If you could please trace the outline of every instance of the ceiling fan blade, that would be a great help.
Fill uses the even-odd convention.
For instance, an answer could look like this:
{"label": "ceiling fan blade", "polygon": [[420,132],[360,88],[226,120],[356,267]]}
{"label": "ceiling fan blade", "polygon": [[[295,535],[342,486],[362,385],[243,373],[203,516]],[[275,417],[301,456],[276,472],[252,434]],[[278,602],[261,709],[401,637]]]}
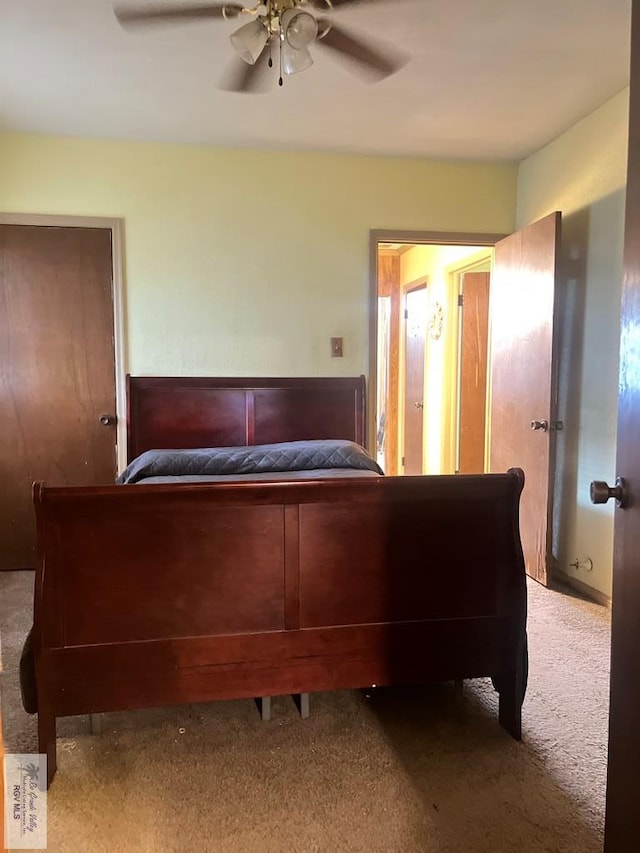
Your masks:
{"label": "ceiling fan blade", "polygon": [[162,23],[173,23],[188,22],[198,20],[229,18],[239,15],[243,9],[241,5],[230,3],[209,3],[204,5],[192,6],[145,6],[126,8],[118,8],[114,10],[116,17],[121,25],[129,27],[151,25]]}
{"label": "ceiling fan blade", "polygon": [[329,12],[333,9],[337,9],[342,7],[366,3],[381,2],[385,2],[388,4],[389,0],[330,0],[330,3],[325,0],[310,0],[313,6],[321,11]]}
{"label": "ceiling fan blade", "polygon": [[220,82],[219,88],[225,91],[243,93],[261,93],[266,91],[270,88],[269,61],[269,48],[267,44],[255,64],[251,65],[237,57]]}
{"label": "ceiling fan blade", "polygon": [[327,19],[317,19],[321,33],[324,27],[328,28],[325,34],[318,37],[315,44],[326,47],[343,57],[357,64],[362,71],[380,80],[396,72],[406,64],[408,58],[396,50],[388,49],[384,50],[350,34]]}

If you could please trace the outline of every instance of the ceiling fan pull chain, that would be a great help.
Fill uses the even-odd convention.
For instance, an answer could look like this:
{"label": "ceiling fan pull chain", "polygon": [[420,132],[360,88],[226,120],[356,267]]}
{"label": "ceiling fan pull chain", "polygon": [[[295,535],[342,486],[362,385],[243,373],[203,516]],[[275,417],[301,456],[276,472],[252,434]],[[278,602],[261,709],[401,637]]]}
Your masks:
{"label": "ceiling fan pull chain", "polygon": [[282,46],[284,38],[284,35],[280,29],[279,38],[279,86],[282,87],[283,85],[283,55]]}
{"label": "ceiling fan pull chain", "polygon": [[268,16],[266,26],[268,34],[268,39],[267,43],[268,51],[268,66],[271,70],[274,64],[273,59],[273,30],[272,17],[270,14],[270,4],[267,4],[267,12]]}

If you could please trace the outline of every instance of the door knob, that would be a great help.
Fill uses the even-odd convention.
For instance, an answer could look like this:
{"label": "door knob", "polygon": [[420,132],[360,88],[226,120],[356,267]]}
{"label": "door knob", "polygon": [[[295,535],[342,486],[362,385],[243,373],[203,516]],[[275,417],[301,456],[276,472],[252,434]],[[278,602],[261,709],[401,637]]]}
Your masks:
{"label": "door knob", "polygon": [[546,432],[548,429],[549,425],[547,420],[543,419],[544,420],[532,420],[530,425],[531,430],[538,431],[538,430]]}
{"label": "door knob", "polygon": [[617,477],[615,487],[610,487],[605,481],[592,481],[590,485],[590,499],[593,504],[605,504],[613,497],[616,501],[616,505],[620,508],[625,508],[628,504],[628,497],[626,483],[623,478]]}
{"label": "door knob", "polygon": [[108,414],[101,414],[98,419],[100,424],[103,426],[108,426],[116,424],[116,416]]}
{"label": "door knob", "polygon": [[423,409],[424,407],[424,406],[423,402],[419,401],[416,401],[414,404],[415,408],[418,409]]}

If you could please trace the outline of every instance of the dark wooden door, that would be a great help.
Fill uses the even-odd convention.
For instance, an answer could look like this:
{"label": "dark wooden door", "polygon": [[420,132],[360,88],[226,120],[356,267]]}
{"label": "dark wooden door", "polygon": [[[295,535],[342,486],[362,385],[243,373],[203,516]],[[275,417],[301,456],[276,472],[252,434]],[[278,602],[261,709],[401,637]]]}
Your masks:
{"label": "dark wooden door", "polygon": [[418,475],[423,473],[424,386],[425,350],[427,299],[426,286],[408,291],[405,298],[405,377],[404,400],[404,473],[408,475]]}
{"label": "dark wooden door", "polygon": [[497,243],[491,282],[490,304],[491,318],[491,340],[490,471],[504,472],[511,467],[521,467],[525,473],[525,485],[521,501],[520,527],[527,573],[537,581],[547,585],[551,552],[552,487],[555,445],[556,405],[554,318],[556,304],[555,295],[561,216],[556,212]]}
{"label": "dark wooden door", "polygon": [[488,331],[490,276],[488,272],[465,273],[462,280],[462,303],[460,366],[460,403],[458,472],[466,474],[483,473],[485,466],[487,383]]}
{"label": "dark wooden door", "polygon": [[628,507],[617,509],[615,514],[609,751],[605,847],[606,853],[625,853],[640,850],[640,819],[638,774],[640,766],[640,2],[634,0],[632,10],[632,40],[630,126],[622,303],[617,452],[617,474],[626,480],[628,492]]}
{"label": "dark wooden door", "polygon": [[35,536],[31,494],[32,481],[43,479],[52,485],[113,483],[116,467],[116,422],[103,427],[98,420],[101,414],[115,414],[115,382],[112,283],[111,232],[107,229],[68,228],[1,225],[0,232],[0,420],[2,435],[0,446],[0,569],[33,567],[35,559]]}

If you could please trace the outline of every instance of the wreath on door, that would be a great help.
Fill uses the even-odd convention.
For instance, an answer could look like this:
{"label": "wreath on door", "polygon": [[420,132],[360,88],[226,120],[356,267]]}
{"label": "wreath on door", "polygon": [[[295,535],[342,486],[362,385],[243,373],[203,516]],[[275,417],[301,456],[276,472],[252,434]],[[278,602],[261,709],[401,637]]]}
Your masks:
{"label": "wreath on door", "polygon": [[438,301],[434,301],[428,321],[428,329],[430,337],[434,340],[438,340],[442,336],[444,325],[444,312],[442,304]]}

